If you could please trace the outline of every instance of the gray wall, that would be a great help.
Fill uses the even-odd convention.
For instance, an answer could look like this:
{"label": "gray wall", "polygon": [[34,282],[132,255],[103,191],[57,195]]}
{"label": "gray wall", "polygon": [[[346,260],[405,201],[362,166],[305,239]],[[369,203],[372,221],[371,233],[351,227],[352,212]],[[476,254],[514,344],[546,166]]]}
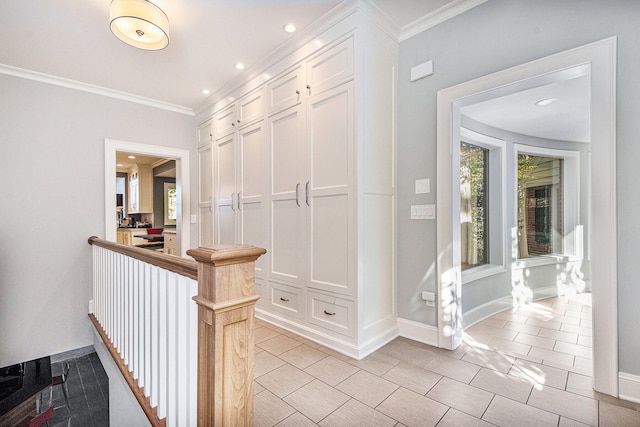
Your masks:
{"label": "gray wall", "polygon": [[[435,290],[436,221],[410,221],[410,204],[436,203],[436,95],[438,90],[542,57],[613,36],[618,36],[617,101],[618,296],[619,324],[619,371],[640,375],[640,339],[636,325],[640,323],[640,312],[636,307],[640,299],[639,272],[636,245],[640,236],[640,223],[636,220],[640,208],[640,199],[634,190],[635,183],[640,181],[640,170],[637,166],[640,150],[637,138],[640,113],[640,85],[636,75],[640,65],[640,37],[638,33],[640,2],[629,0],[600,1],[596,0],[490,0],[484,4],[401,43],[399,61],[398,138],[398,309],[400,317],[435,325],[435,312],[418,299],[420,290]],[[413,83],[409,81],[409,69],[429,59],[434,60],[434,75]],[[427,195],[414,195],[414,180],[418,178],[430,178],[432,191]]]}
{"label": "gray wall", "polygon": [[[105,224],[104,215],[104,138],[187,149],[195,147],[195,124],[192,117],[79,91],[8,76],[0,74],[0,366],[93,344],[87,305],[92,297],[92,260],[87,238],[92,235],[104,237]],[[191,156],[192,184],[196,182],[195,156]]]}

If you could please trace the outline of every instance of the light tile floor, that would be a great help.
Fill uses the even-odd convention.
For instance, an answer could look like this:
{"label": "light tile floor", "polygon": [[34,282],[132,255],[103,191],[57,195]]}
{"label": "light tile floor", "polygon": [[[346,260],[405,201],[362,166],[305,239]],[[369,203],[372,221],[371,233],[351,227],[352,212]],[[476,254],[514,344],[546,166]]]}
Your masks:
{"label": "light tile floor", "polygon": [[536,302],[522,308],[503,312],[472,326],[465,333],[464,343],[454,351],[440,349],[400,337],[362,360],[355,360],[260,320],[256,324],[255,386],[254,413],[255,426],[457,426],[546,426],[565,427],[586,425],[608,427],[640,426],[640,405],[597,393],[592,390],[591,333],[591,312],[590,293],[575,296],[552,298]]}

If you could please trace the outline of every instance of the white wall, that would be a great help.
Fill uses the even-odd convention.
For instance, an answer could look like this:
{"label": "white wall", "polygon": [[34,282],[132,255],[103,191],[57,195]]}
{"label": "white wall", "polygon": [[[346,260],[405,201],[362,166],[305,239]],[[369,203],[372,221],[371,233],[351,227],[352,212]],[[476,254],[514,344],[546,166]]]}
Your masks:
{"label": "white wall", "polygon": [[[637,18],[640,14],[640,2],[620,0],[607,1],[591,0],[492,0],[401,43],[399,61],[398,134],[398,311],[400,317],[435,326],[435,310],[426,307],[418,297],[421,290],[435,290],[436,221],[410,221],[410,204],[436,203],[436,95],[439,90],[533,60],[613,36],[618,37],[617,92],[617,165],[619,348],[619,371],[640,375],[640,338],[636,325],[640,323],[640,313],[636,307],[640,298],[638,280],[637,243],[640,239],[640,223],[637,218],[640,207],[640,198],[634,188],[640,180],[640,146],[637,142],[637,119],[640,115],[640,87],[637,83],[637,71],[640,67],[640,54]],[[434,60],[434,75],[413,83],[409,81],[409,69],[429,59]],[[430,178],[432,191],[429,195],[414,195],[414,180],[418,178]]]}
{"label": "white wall", "polygon": [[[195,126],[193,117],[70,89],[0,74],[0,221],[0,366],[57,353],[92,344],[91,326],[87,315],[89,301],[92,297],[92,260],[87,238],[92,235],[104,237],[104,138],[186,149],[195,147]],[[197,171],[192,167],[191,182],[196,182]],[[197,230],[192,230],[192,242],[197,235]],[[193,150],[191,164],[197,164]]]}

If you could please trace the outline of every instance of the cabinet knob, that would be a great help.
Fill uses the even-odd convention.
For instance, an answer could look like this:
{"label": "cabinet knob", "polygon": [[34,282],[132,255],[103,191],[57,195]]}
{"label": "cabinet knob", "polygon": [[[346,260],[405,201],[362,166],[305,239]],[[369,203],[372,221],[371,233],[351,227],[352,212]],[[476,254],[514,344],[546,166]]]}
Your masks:
{"label": "cabinet knob", "polygon": [[234,125],[237,123],[233,122],[231,124],[232,126],[236,126]]}

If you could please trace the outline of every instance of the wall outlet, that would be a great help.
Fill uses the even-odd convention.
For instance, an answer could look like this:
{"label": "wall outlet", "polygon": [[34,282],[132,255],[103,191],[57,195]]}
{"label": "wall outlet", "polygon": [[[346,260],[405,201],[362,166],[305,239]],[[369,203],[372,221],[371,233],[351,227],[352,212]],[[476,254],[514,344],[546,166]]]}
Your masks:
{"label": "wall outlet", "polygon": [[190,218],[190,223],[193,224],[197,224],[197,216],[196,214],[192,214]]}
{"label": "wall outlet", "polygon": [[423,291],[421,295],[423,300],[425,301],[427,306],[431,307],[435,307],[435,303],[436,297],[435,292]]}

